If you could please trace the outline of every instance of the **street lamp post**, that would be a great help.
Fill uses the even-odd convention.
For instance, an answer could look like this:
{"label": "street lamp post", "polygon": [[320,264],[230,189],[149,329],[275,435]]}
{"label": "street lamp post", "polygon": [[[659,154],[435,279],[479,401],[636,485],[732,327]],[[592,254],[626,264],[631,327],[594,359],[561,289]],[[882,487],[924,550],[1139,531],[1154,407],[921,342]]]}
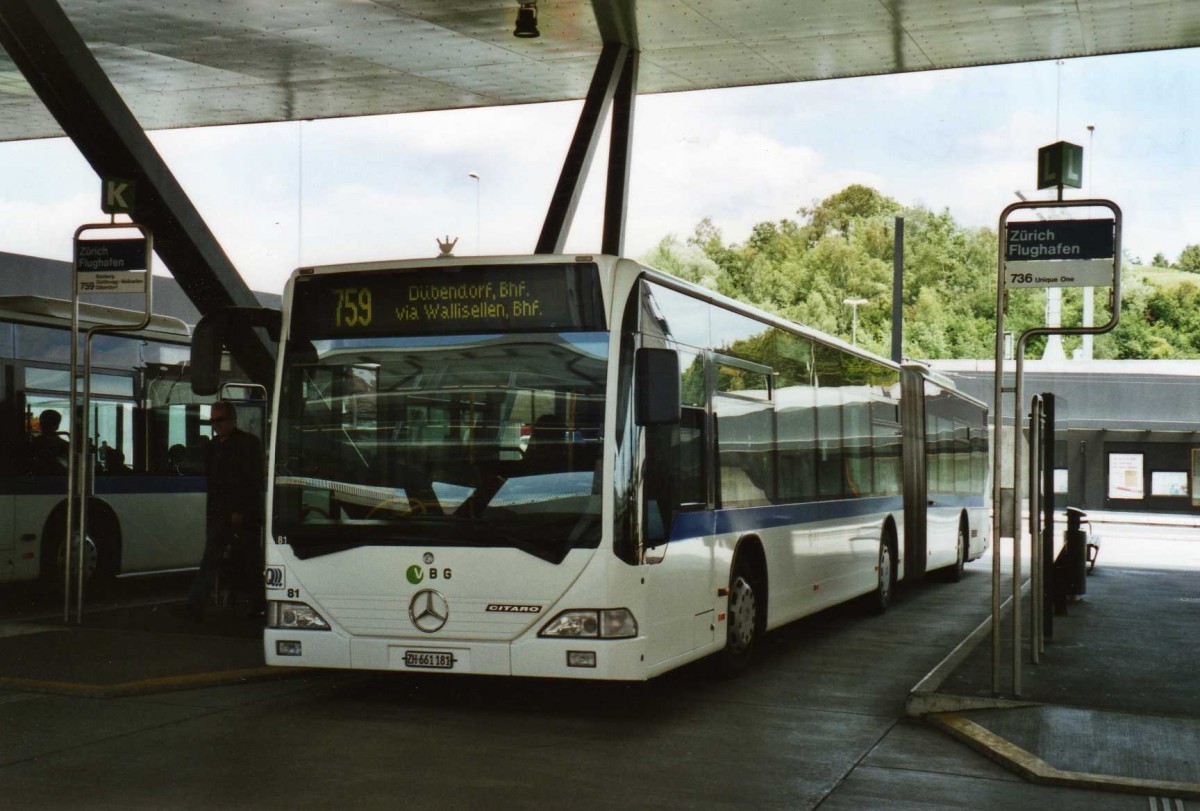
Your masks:
{"label": "street lamp post", "polygon": [[866,299],[856,298],[848,298],[843,300],[843,304],[852,306],[852,344],[857,346],[857,306],[868,303]]}
{"label": "street lamp post", "polygon": [[475,181],[476,191],[476,251],[477,255],[481,255],[480,236],[480,195],[481,177],[479,173],[472,171],[468,173],[468,177]]}

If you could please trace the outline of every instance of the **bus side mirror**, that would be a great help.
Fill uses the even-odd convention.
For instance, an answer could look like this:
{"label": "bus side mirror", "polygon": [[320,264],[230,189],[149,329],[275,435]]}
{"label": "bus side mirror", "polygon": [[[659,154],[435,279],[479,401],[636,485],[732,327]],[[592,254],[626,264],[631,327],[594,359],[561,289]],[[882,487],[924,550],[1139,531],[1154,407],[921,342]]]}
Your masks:
{"label": "bus side mirror", "polygon": [[681,401],[678,353],[674,350],[658,348],[642,348],[637,351],[635,362],[635,420],[639,426],[677,424],[680,419]]}
{"label": "bus side mirror", "polygon": [[241,340],[250,329],[265,328],[271,340],[278,341],[281,323],[281,311],[265,308],[225,307],[204,315],[193,331],[190,363],[193,392],[204,396],[217,394],[220,386],[220,367],[223,349],[230,341]]}

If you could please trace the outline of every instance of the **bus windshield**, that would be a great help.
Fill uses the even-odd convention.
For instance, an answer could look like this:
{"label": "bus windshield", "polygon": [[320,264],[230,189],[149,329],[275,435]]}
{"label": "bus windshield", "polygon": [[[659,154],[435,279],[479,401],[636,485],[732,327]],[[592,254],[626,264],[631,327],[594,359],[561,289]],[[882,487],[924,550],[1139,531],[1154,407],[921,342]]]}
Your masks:
{"label": "bus windshield", "polygon": [[593,332],[327,339],[293,341],[286,346],[274,472],[274,527],[301,559],[367,545],[513,547],[557,564],[571,548],[597,546],[600,538],[600,471],[608,344],[607,332]]}

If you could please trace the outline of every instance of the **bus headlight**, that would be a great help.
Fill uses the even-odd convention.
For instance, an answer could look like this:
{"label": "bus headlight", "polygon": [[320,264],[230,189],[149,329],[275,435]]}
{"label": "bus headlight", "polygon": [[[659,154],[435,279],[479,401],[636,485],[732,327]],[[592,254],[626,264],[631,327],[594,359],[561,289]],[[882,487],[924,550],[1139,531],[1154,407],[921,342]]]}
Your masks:
{"label": "bus headlight", "polygon": [[270,601],[268,605],[267,620],[267,627],[281,629],[330,630],[330,626],[324,618],[306,603],[298,602]]}
{"label": "bus headlight", "polygon": [[623,607],[616,609],[579,609],[563,611],[548,622],[538,634],[542,637],[577,638],[593,638],[612,639],[637,637],[638,629],[636,620],[631,612]]}

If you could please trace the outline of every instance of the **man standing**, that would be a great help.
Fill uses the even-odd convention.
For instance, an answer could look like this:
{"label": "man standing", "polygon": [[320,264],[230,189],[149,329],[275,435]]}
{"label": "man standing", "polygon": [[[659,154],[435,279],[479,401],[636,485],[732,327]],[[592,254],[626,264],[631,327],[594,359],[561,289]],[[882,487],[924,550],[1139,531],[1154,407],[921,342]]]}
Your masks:
{"label": "man standing", "polygon": [[252,615],[260,613],[264,603],[262,576],[262,548],[260,535],[264,476],[261,444],[256,436],[237,428],[237,412],[232,403],[221,401],[212,405],[211,416],[214,438],[208,445],[205,460],[207,480],[206,543],[200,567],[189,592],[188,611],[193,618],[202,619],[206,598],[212,589],[226,548],[235,564],[234,583],[249,596]]}

